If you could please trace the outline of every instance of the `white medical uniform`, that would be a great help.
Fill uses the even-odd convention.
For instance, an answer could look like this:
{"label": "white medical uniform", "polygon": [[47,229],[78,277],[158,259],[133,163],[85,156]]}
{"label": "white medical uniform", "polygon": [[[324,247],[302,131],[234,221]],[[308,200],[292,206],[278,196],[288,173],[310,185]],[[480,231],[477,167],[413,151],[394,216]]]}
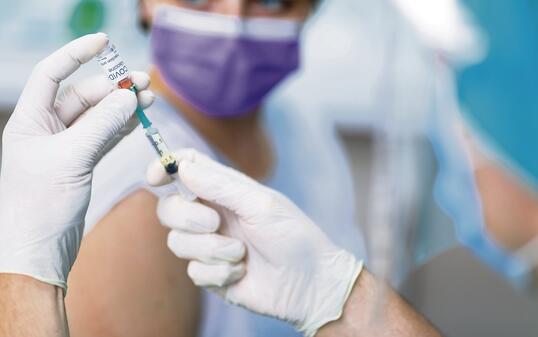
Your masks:
{"label": "white medical uniform", "polygon": [[[356,221],[354,194],[349,166],[331,125],[314,121],[312,115],[305,119],[307,111],[294,111],[289,101],[275,99],[265,108],[264,123],[273,146],[277,161],[272,174],[264,183],[288,196],[324,230],[336,244],[353,252],[360,258],[365,258],[363,238]],[[137,129],[108,154],[95,169],[92,197],[86,221],[86,234],[108,212],[125,197],[138,189],[146,189],[158,196],[170,194],[172,186],[153,188],[147,185],[145,177],[146,166],[157,157],[141,130]],[[205,291],[200,337],[274,337],[301,336],[288,324],[252,313],[244,309],[227,304],[214,294]],[[159,98],[147,112],[155,126],[159,128],[171,149],[190,147],[205,153],[218,160],[223,160],[180,115],[163,99]]]}

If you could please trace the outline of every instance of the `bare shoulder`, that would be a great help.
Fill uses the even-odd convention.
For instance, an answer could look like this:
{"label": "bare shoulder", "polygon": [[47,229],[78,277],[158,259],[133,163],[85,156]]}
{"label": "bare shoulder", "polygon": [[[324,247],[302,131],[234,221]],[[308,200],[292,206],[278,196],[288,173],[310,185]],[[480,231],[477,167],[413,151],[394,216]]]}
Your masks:
{"label": "bare shoulder", "polygon": [[69,323],[74,336],[130,336],[195,337],[199,314],[199,292],[188,278],[186,271],[186,262],[178,259],[169,251],[166,245],[167,230],[160,225],[155,213],[157,198],[148,191],[140,190],[131,194],[116,205],[95,227],[83,240],[79,254],[68,281],[69,288],[66,300]]}

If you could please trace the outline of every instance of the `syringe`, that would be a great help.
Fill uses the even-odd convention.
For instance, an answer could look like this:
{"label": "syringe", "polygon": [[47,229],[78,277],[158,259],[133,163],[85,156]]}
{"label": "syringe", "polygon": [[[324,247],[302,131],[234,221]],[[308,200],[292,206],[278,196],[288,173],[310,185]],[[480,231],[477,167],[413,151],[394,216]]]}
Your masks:
{"label": "syringe", "polygon": [[[188,190],[180,180],[178,173],[178,165],[177,161],[169,150],[163,138],[157,128],[153,127],[151,122],[146,115],[141,107],[137,106],[135,113],[144,128],[145,134],[153,147],[160,157],[160,161],[166,171],[172,178],[177,187],[179,193],[187,200],[193,201],[197,198],[192,192]],[[109,42],[105,48],[96,56],[98,62],[106,74],[108,79],[117,87],[123,89],[128,89],[136,93],[138,91],[130,78],[128,68],[114,45]]]}

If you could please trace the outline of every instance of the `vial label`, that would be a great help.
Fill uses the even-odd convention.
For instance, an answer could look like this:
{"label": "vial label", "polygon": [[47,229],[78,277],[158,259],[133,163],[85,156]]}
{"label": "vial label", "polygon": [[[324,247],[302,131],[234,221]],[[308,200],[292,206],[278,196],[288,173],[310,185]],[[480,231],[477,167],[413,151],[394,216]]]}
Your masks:
{"label": "vial label", "polygon": [[133,85],[129,77],[129,72],[128,68],[125,63],[122,59],[118,51],[114,45],[109,45],[105,52],[98,57],[98,61],[100,65],[105,72],[109,80],[119,87],[125,89],[130,89]]}

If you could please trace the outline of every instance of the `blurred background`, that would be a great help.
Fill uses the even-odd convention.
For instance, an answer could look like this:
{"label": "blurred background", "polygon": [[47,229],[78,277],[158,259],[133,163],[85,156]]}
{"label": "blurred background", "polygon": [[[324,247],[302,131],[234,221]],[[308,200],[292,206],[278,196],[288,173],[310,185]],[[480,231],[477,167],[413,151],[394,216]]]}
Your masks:
{"label": "blurred background", "polygon": [[[325,3],[304,34],[303,65],[301,71],[283,86],[277,95],[295,103],[298,109],[307,111],[308,123],[315,124],[319,131],[335,134],[338,142],[348,156],[347,162],[352,169],[357,209],[357,223],[366,233],[370,263],[376,266],[406,298],[447,336],[538,336],[538,301],[523,291],[518,290],[482,263],[470,252],[458,244],[454,228],[450,220],[437,204],[433,192],[438,166],[428,134],[430,115],[449,109],[457,109],[452,72],[446,61],[461,64],[483,57],[484,52],[478,31],[472,24],[463,5],[455,0],[424,1],[390,0],[330,0]],[[0,61],[0,129],[4,126],[35,63],[73,38],[95,31],[107,32],[120,50],[132,69],[148,69],[148,36],[138,29],[135,0],[27,0],[11,2],[0,11],[0,43],[4,46]],[[391,207],[396,204],[403,209],[396,227],[382,229],[371,225],[381,218],[395,216],[383,212],[384,207]],[[389,175],[399,180],[399,189],[396,197],[390,199],[375,183],[386,180]],[[398,141],[385,144],[389,151],[380,150],[378,138],[387,132],[396,130]],[[70,81],[98,73],[98,64],[90,61]],[[376,198],[381,199],[381,206],[374,204]]]}

